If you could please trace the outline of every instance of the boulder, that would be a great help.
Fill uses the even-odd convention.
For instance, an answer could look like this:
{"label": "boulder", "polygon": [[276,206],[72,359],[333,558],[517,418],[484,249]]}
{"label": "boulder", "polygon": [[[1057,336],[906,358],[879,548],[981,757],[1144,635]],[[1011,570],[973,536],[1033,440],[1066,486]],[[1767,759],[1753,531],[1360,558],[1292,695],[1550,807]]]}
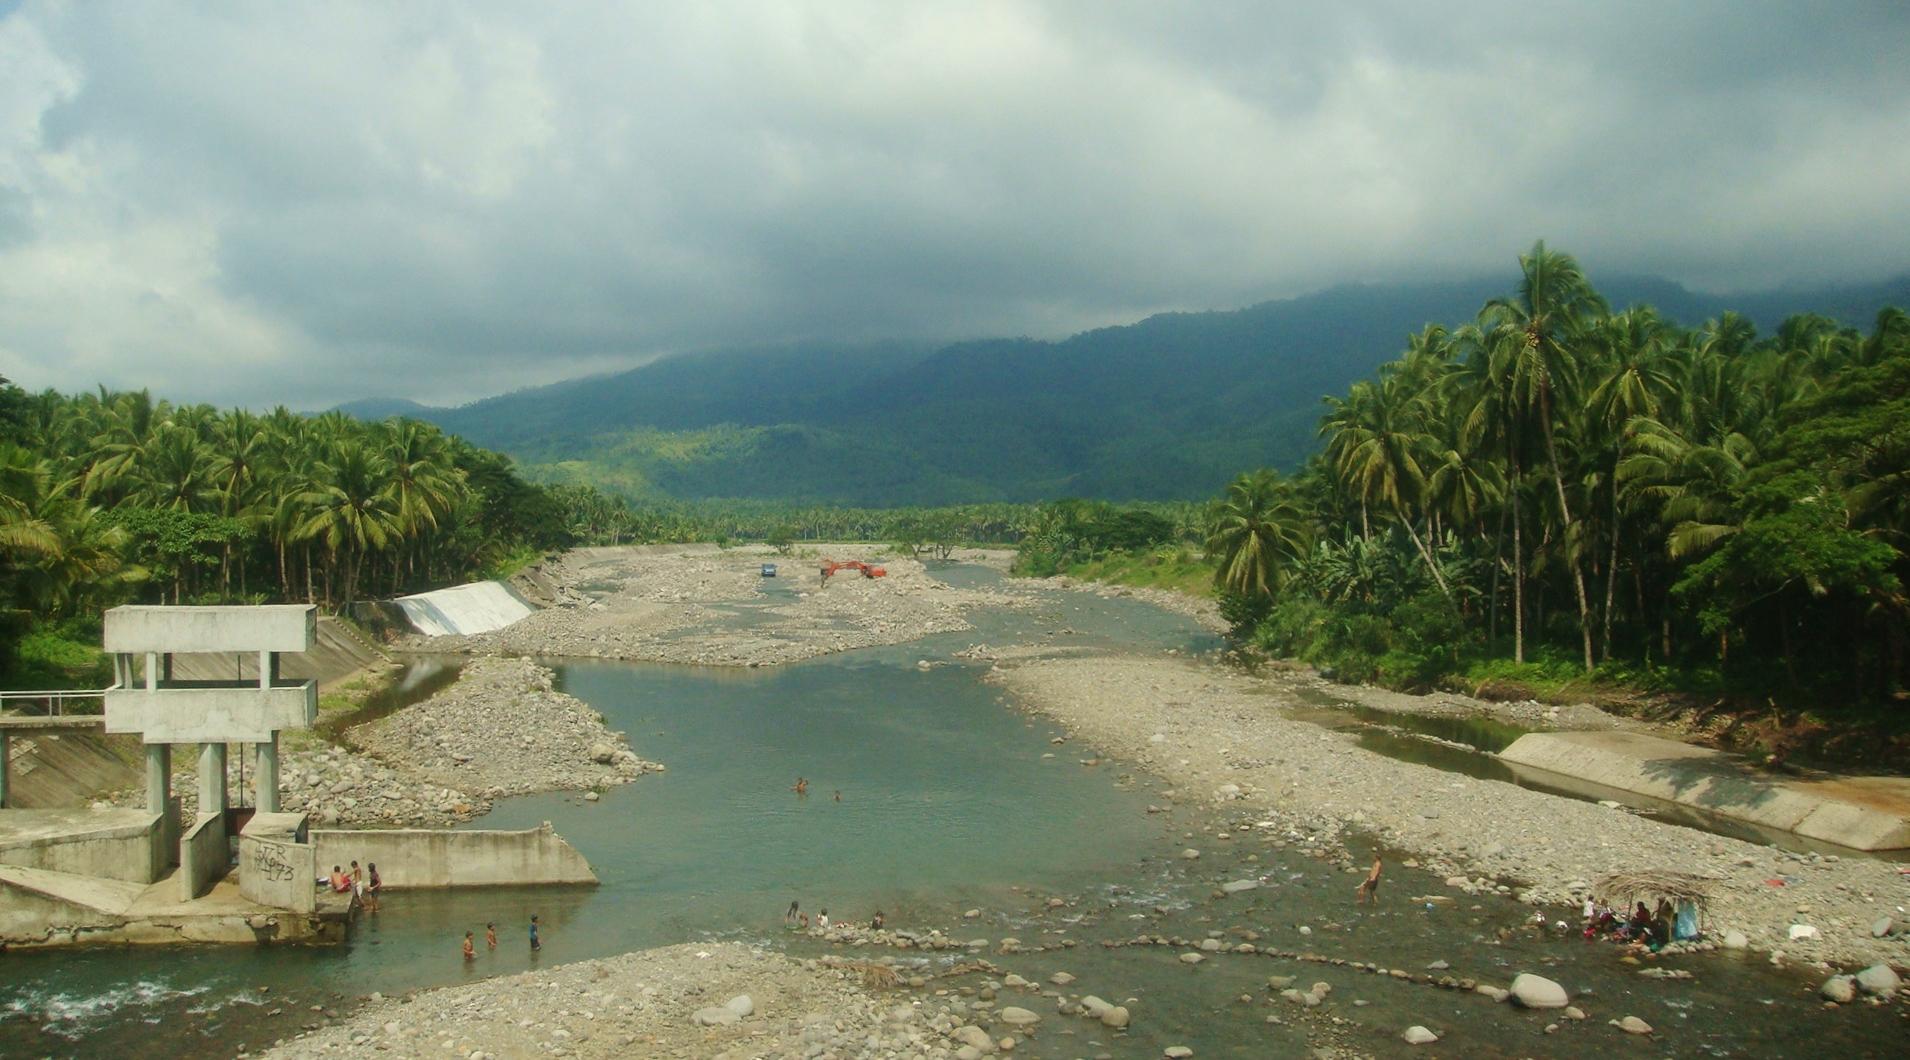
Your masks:
{"label": "boulder", "polygon": [[1853,1001],[1856,995],[1855,978],[1846,974],[1830,977],[1820,988],[1819,994],[1826,999],[1839,1004],[1845,1004]]}
{"label": "boulder", "polygon": [[1080,1004],[1082,1008],[1090,1017],[1098,1019],[1104,1011],[1111,1007],[1110,1003],[1093,995],[1087,995],[1081,999]]}
{"label": "boulder", "polygon": [[1627,1033],[1645,1035],[1653,1034],[1653,1029],[1649,1023],[1636,1016],[1628,1015],[1615,1023],[1619,1028]]}
{"label": "boulder", "polygon": [[753,998],[746,994],[740,994],[726,1002],[723,1007],[735,1013],[738,1018],[745,1018],[753,1014],[754,1010]]}
{"label": "boulder", "polygon": [[1886,997],[1893,995],[1901,987],[1901,980],[1897,973],[1887,965],[1880,963],[1864,969],[1856,974],[1855,979],[1856,984],[1864,993]]}
{"label": "boulder", "polygon": [[1002,1021],[1012,1026],[1021,1027],[1029,1026],[1039,1022],[1040,1016],[1032,1011],[1024,1008],[1009,1006],[1000,1010],[999,1017]]}
{"label": "boulder", "polygon": [[1401,1036],[1404,1041],[1411,1045],[1420,1045],[1429,1044],[1439,1041],[1438,1036],[1422,1025],[1414,1025],[1407,1028]]}
{"label": "boulder", "polygon": [[966,1047],[971,1047],[981,1054],[990,1054],[995,1052],[998,1046],[985,1030],[973,1025],[965,1025],[956,1029],[952,1036]]}
{"label": "boulder", "polygon": [[599,741],[591,744],[588,749],[588,756],[593,763],[608,765],[614,763],[619,757],[617,748],[606,742]]}
{"label": "boulder", "polygon": [[1521,973],[1510,983],[1509,994],[1523,1007],[1534,1009],[1564,1008],[1569,1002],[1569,996],[1561,985],[1549,979],[1529,973]]}
{"label": "boulder", "polygon": [[1128,1027],[1130,1020],[1130,1013],[1126,1007],[1117,1005],[1109,1007],[1100,1013],[1099,1020],[1106,1027],[1117,1029]]}
{"label": "boulder", "polygon": [[1886,938],[1895,932],[1895,923],[1893,918],[1886,916],[1879,919],[1872,924],[1870,930],[1872,938]]}
{"label": "boulder", "polygon": [[692,1020],[696,1025],[708,1027],[733,1025],[739,1021],[741,1017],[737,1013],[726,1007],[711,1007],[702,1009],[694,1013]]}
{"label": "boulder", "polygon": [[1725,933],[1722,942],[1725,949],[1740,950],[1747,949],[1749,945],[1748,937],[1742,931],[1732,930]]}

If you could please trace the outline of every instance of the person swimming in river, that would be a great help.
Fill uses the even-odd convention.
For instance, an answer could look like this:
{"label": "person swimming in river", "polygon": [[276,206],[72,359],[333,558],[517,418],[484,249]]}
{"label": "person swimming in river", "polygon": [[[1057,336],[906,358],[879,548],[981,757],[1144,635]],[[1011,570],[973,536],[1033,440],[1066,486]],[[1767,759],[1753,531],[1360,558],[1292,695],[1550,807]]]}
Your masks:
{"label": "person swimming in river", "polygon": [[875,912],[871,924],[871,930],[882,930],[885,920],[883,912],[879,910]]}
{"label": "person swimming in river", "polygon": [[841,791],[836,789],[833,796],[833,801],[840,803],[843,801]]}
{"label": "person swimming in river", "polygon": [[784,921],[786,926],[790,926],[794,924],[800,912],[798,901],[792,900],[784,916]]}
{"label": "person swimming in river", "polygon": [[803,777],[799,776],[792,790],[799,796],[806,796],[808,788],[808,781]]}
{"label": "person swimming in river", "polygon": [[1382,860],[1379,854],[1375,854],[1371,870],[1365,879],[1358,887],[1356,893],[1356,904],[1365,904],[1369,901],[1377,905],[1377,891],[1380,883],[1382,872]]}

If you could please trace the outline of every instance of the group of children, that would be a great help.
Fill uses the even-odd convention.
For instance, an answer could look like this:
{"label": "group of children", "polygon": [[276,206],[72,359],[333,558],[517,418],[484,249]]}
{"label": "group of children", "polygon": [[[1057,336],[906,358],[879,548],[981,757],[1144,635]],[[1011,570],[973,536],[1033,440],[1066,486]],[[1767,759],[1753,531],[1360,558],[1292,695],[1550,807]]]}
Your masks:
{"label": "group of children", "polygon": [[[530,949],[534,952],[541,950],[541,940],[539,919],[538,915],[531,915],[528,932]],[[463,941],[462,955],[465,961],[472,961],[476,960],[475,933],[468,930]],[[494,922],[487,922],[485,938],[488,951],[495,951],[499,945]]]}
{"label": "group of children", "polygon": [[[784,920],[785,926],[793,930],[808,931],[811,926],[811,920],[808,914],[800,910],[798,901],[792,901],[785,913]],[[818,928],[826,931],[832,924],[826,908],[820,910],[815,924]],[[883,928],[885,921],[884,913],[877,909],[870,923],[870,930],[879,930]]]}
{"label": "group of children", "polygon": [[326,879],[320,882],[340,894],[350,893],[362,904],[367,912],[374,913],[378,911],[382,883],[376,864],[371,862],[362,870],[357,860],[352,860],[348,872],[336,864]]}

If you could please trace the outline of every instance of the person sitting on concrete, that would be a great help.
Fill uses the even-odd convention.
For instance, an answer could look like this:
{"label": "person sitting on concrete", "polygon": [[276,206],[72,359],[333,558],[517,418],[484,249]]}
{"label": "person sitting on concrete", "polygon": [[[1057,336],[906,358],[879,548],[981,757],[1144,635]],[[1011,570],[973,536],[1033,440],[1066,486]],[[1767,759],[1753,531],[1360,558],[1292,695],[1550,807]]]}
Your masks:
{"label": "person sitting on concrete", "polygon": [[352,888],[350,876],[344,872],[341,866],[335,865],[330,876],[330,887],[336,893],[349,893]]}

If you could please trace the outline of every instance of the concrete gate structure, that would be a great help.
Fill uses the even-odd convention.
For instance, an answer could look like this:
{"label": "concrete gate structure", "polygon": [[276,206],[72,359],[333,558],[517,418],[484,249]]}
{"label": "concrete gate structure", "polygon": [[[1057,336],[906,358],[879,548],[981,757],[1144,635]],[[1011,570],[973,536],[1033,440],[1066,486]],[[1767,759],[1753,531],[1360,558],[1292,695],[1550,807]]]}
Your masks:
{"label": "concrete gate structure", "polygon": [[[105,732],[137,734],[146,746],[147,811],[162,815],[164,835],[177,835],[182,899],[199,898],[225,871],[229,863],[227,744],[254,743],[258,765],[256,811],[276,815],[279,807],[278,746],[282,730],[312,727],[317,715],[316,683],[279,679],[279,655],[308,651],[316,637],[316,607],[307,604],[244,607],[121,606],[105,612],[103,646],[112,657],[117,684],[104,695]],[[170,786],[172,748],[178,745],[198,745],[198,809],[194,823],[181,831]],[[233,655],[235,678],[229,681],[173,679],[173,655]],[[256,656],[255,680],[237,678],[243,656]],[[143,658],[143,680],[136,680],[135,661]]]}

